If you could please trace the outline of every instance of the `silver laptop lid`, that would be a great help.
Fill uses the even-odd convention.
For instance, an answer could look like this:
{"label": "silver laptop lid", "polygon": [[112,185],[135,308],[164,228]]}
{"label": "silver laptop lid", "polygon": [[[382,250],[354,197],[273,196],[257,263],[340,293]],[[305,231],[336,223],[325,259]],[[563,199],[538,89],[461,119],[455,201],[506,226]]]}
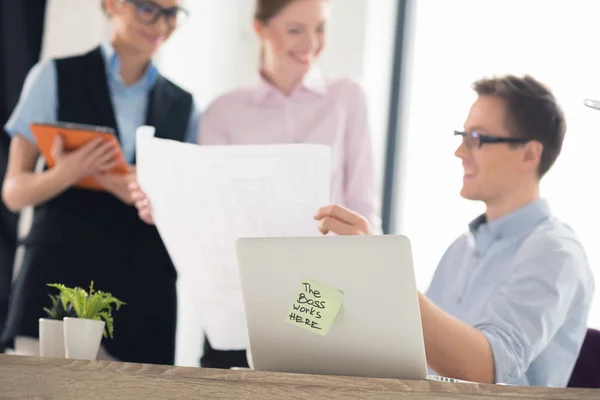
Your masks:
{"label": "silver laptop lid", "polygon": [[[338,236],[295,238],[245,238],[238,241],[237,252],[254,369],[268,371],[408,379],[426,379],[427,371],[422,330],[410,243],[404,235],[380,236]],[[326,317],[336,310],[338,300],[342,303],[328,331]]]}

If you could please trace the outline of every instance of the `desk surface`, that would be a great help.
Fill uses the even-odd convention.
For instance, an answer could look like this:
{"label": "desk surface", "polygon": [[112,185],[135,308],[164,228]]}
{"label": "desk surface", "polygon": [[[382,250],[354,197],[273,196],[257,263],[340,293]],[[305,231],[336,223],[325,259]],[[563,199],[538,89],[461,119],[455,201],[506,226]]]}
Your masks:
{"label": "desk surface", "polygon": [[361,398],[378,399],[390,398],[435,399],[600,399],[600,391],[584,389],[555,389],[469,384],[453,384],[429,381],[410,381],[271,373],[241,370],[220,370],[95,361],[62,360],[12,356],[0,354],[0,398],[18,399],[22,398],[49,399],[108,399],[112,400],[131,399],[196,399],[203,398],[218,399],[231,398],[262,399],[314,399],[318,398],[337,399]]}

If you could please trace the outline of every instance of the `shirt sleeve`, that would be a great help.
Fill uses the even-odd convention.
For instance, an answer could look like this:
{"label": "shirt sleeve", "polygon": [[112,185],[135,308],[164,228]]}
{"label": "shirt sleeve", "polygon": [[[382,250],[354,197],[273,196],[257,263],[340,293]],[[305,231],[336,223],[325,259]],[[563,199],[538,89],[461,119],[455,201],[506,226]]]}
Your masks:
{"label": "shirt sleeve", "polygon": [[561,242],[555,241],[549,246],[548,242],[529,243],[523,250],[523,254],[510,279],[491,299],[485,315],[474,327],[480,330],[487,338],[493,353],[496,383],[507,383],[520,379],[525,373],[534,359],[543,351],[556,333],[564,324],[577,292],[586,282],[587,261],[582,249],[576,242],[570,240]]}
{"label": "shirt sleeve", "polygon": [[204,112],[201,119],[198,137],[198,143],[201,145],[223,145],[230,144],[229,136],[227,131],[226,122],[226,118],[224,114],[224,98],[219,98],[212,103]]}
{"label": "shirt sleeve", "polygon": [[367,218],[376,233],[381,233],[381,220],[378,190],[379,186],[376,179],[370,128],[368,115],[367,98],[362,88],[354,82],[348,81],[347,100],[349,104],[345,141],[345,198],[347,207]]}
{"label": "shirt sleeve", "polygon": [[55,123],[57,118],[57,92],[56,71],[54,61],[41,61],[31,69],[26,78],[18,103],[4,128],[8,134],[12,137],[19,133],[31,142],[35,144],[35,139],[29,127],[31,123]]}
{"label": "shirt sleeve", "polygon": [[197,143],[198,141],[199,123],[200,125],[201,114],[199,109],[195,101],[192,101],[192,107],[190,113],[190,117],[186,134],[185,139],[185,143]]}

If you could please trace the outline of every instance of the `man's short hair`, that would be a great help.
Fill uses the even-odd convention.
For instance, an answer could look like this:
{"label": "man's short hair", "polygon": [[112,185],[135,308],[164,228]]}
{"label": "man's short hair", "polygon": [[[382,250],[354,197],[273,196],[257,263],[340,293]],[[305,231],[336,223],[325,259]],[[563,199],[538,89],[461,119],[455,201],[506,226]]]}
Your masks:
{"label": "man's short hair", "polygon": [[480,96],[492,96],[502,99],[506,105],[507,117],[506,126],[512,136],[538,141],[544,146],[538,170],[538,177],[543,177],[553,165],[561,151],[566,129],[566,121],[562,110],[549,88],[529,75],[522,77],[511,75],[482,79],[473,83],[473,89]]}

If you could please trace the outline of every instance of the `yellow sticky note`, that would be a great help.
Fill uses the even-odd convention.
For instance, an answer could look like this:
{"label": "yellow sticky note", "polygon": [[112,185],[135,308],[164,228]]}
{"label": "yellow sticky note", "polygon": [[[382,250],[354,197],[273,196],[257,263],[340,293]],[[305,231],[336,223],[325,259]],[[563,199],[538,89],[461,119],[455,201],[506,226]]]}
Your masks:
{"label": "yellow sticky note", "polygon": [[309,279],[303,279],[298,290],[294,298],[293,303],[286,317],[286,322],[319,335],[326,336],[335,320],[342,305],[343,295],[341,291],[337,289]]}

